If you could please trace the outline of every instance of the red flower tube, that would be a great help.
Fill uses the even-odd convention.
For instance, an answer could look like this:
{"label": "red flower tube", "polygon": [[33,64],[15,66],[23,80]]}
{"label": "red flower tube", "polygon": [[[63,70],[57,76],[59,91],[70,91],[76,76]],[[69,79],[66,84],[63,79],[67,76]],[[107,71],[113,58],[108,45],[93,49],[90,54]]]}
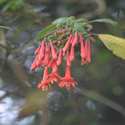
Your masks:
{"label": "red flower tube", "polygon": [[57,64],[58,66],[62,63],[63,51],[64,50],[60,49],[57,60]]}
{"label": "red flower tube", "polygon": [[70,56],[70,61],[73,61],[75,58],[74,46],[71,46],[70,53],[69,58]]}
{"label": "red flower tube", "polygon": [[75,32],[75,34],[72,41],[71,42],[71,43],[73,47],[77,44],[78,40],[78,32]]}
{"label": "red flower tube", "polygon": [[50,44],[52,56],[53,59],[57,59],[57,54],[56,50],[53,45],[51,41]]}
{"label": "red flower tube", "polygon": [[73,37],[71,33],[70,36],[68,38],[67,42],[66,42],[64,47],[63,48],[63,55],[65,55],[66,50],[69,48]]}
{"label": "red flower tube", "polygon": [[69,89],[75,87],[77,83],[71,76],[71,67],[66,65],[65,76],[62,78],[61,79],[59,83],[59,87],[64,88],[65,88]]}

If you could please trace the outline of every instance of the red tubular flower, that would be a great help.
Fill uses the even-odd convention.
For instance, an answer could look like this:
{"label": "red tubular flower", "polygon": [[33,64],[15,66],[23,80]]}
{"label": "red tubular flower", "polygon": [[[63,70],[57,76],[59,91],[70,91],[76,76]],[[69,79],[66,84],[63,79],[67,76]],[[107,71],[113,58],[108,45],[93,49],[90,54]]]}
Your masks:
{"label": "red tubular flower", "polygon": [[75,58],[74,46],[71,46],[70,53],[69,57],[70,55],[70,61],[73,61]]}
{"label": "red tubular flower", "polygon": [[54,84],[52,83],[57,82],[60,80],[60,76],[58,74],[58,67],[53,67],[52,71],[49,75],[48,77],[48,81],[50,81],[50,83]]}
{"label": "red tubular flower", "polygon": [[48,81],[51,83],[59,81],[60,77],[58,73],[58,67],[56,61],[57,60],[53,60],[51,61],[49,66],[52,68],[52,72],[48,75]]}
{"label": "red tubular flower", "polygon": [[38,68],[43,65],[43,63],[42,59],[40,60],[38,56],[39,55],[37,55],[34,60],[31,66],[31,70],[34,70]]}
{"label": "red tubular flower", "polygon": [[54,59],[52,62],[51,60],[51,65],[50,66],[52,67],[52,71],[49,75],[48,72],[48,67],[45,67],[43,75],[43,80],[39,83],[37,87],[40,89],[45,90],[47,90],[49,86],[50,85],[54,83],[55,82],[59,81],[60,77],[58,74],[58,68],[56,64],[56,62]]}
{"label": "red tubular flower", "polygon": [[[46,38],[43,38],[44,40],[42,40],[39,46],[35,51],[35,58],[31,66],[32,71],[33,70],[37,68],[44,67],[43,78],[40,82],[37,87],[40,89],[45,90],[47,90],[50,85],[56,82],[59,87],[68,89],[73,88],[75,87],[77,83],[71,75],[71,65],[73,60],[74,62],[75,58],[75,48],[78,43],[80,47],[81,64],[86,64],[91,62],[91,46],[90,42],[92,41],[92,34],[87,31],[86,33],[87,33],[86,37],[84,38],[84,35],[78,31],[74,32],[75,29],[71,27],[63,26],[65,27],[55,29],[55,32],[48,32],[46,36]],[[63,77],[60,76],[58,72],[59,68],[59,67],[62,63],[63,58],[65,58],[66,56],[66,60],[65,73]],[[57,39],[51,40],[48,39],[50,39],[49,35],[53,35],[52,36]],[[45,39],[49,41],[44,41]],[[69,34],[68,36],[67,38],[67,34]],[[87,37],[89,38],[85,39]],[[61,34],[61,38],[60,36]],[[62,47],[63,45],[63,49]],[[49,74],[48,72],[49,70]]]}
{"label": "red tubular flower", "polygon": [[37,48],[35,52],[36,56],[31,66],[31,70],[35,70],[35,69],[40,67],[41,65],[42,67],[42,61],[45,54],[44,50],[45,52],[45,44],[43,40],[42,42],[38,48]]}
{"label": "red tubular flower", "polygon": [[48,68],[47,65],[44,69],[43,76],[43,80],[46,80],[48,77]]}
{"label": "red tubular flower", "polygon": [[59,83],[59,87],[64,88],[70,89],[71,88],[76,87],[74,86],[78,83],[71,77],[71,70],[70,72],[71,68],[70,70],[71,67],[66,65],[65,76],[62,78],[61,79]]}
{"label": "red tubular flower", "polygon": [[37,55],[39,53],[41,46],[41,44],[35,51],[35,55]]}
{"label": "red tubular flower", "polygon": [[71,66],[71,64],[70,55],[68,51],[67,51],[66,64],[67,66]]}
{"label": "red tubular flower", "polygon": [[44,57],[45,44],[45,43],[46,42],[42,41],[38,48],[35,50],[35,55],[41,53],[42,53]]}
{"label": "red tubular flower", "polygon": [[64,88],[62,87],[66,87],[68,89],[72,88],[73,86],[74,88],[77,82],[71,77],[71,63],[69,53],[67,52],[66,64],[65,75],[64,77],[60,79],[59,83],[59,87]]}
{"label": "red tubular flower", "polygon": [[48,81],[41,81],[37,86],[37,88],[43,90],[43,91],[48,89],[50,84]]}
{"label": "red tubular flower", "polygon": [[38,56],[36,57],[35,58],[31,66],[31,70],[34,70],[38,68],[40,64],[38,61]]}
{"label": "red tubular flower", "polygon": [[50,44],[52,56],[53,59],[57,59],[57,54],[56,50],[53,45],[51,41]]}
{"label": "red tubular flower", "polygon": [[85,64],[86,62],[86,53],[85,46],[85,42],[81,34],[79,37],[80,42],[79,40],[80,44],[80,50],[81,60],[81,64]]}
{"label": "red tubular flower", "polygon": [[49,82],[47,79],[48,77],[48,67],[45,67],[44,69],[43,78],[39,84],[37,86],[38,89],[47,90],[49,86],[50,83]]}
{"label": "red tubular flower", "polygon": [[44,59],[45,53],[45,44],[46,43],[42,42],[40,48],[38,52],[38,57],[40,61],[43,57]]}
{"label": "red tubular flower", "polygon": [[87,63],[90,63],[91,61],[91,46],[90,41],[86,41],[85,46],[86,55],[86,59]]}
{"label": "red tubular flower", "polygon": [[46,44],[45,54],[44,58],[41,60],[43,62],[43,66],[47,66],[49,62],[50,56],[50,52],[51,54],[50,50],[50,46]]}
{"label": "red tubular flower", "polygon": [[35,70],[36,68],[36,64],[35,66],[34,60],[31,66],[31,70]]}
{"label": "red tubular flower", "polygon": [[64,50],[60,49],[57,60],[57,64],[58,66],[62,63],[63,51]]}
{"label": "red tubular flower", "polygon": [[64,47],[63,48],[63,55],[65,55],[66,50],[69,48],[72,40],[72,34],[70,34],[70,36],[68,38],[67,42],[66,42]]}
{"label": "red tubular flower", "polygon": [[78,40],[78,32],[75,32],[75,34],[73,40],[72,39],[71,43],[73,47],[77,44]]}

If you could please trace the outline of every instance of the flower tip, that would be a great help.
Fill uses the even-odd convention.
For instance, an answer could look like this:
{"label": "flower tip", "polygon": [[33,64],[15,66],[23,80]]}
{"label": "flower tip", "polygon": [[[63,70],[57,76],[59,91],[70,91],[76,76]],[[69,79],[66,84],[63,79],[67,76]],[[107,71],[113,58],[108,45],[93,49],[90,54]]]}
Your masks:
{"label": "flower tip", "polygon": [[37,88],[39,89],[43,88],[42,87],[41,83],[38,83]]}
{"label": "flower tip", "polygon": [[36,69],[36,65],[33,63],[30,68],[31,72],[32,71]]}
{"label": "flower tip", "polygon": [[38,84],[37,87],[39,89],[43,91],[49,90],[48,89],[49,87],[50,86],[43,81],[40,81],[42,82]]}

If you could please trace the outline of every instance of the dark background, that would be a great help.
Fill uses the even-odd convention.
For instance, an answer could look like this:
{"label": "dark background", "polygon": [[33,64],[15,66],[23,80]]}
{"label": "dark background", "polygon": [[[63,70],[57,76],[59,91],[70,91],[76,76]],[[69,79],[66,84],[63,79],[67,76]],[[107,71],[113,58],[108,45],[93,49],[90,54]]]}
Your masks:
{"label": "dark background", "polygon": [[92,46],[92,63],[81,67],[79,57],[73,64],[72,71],[74,76],[79,83],[77,87],[79,88],[72,92],[57,88],[56,85],[50,92],[39,92],[36,88],[36,84],[41,78],[42,69],[35,72],[30,72],[30,67],[34,57],[34,51],[38,44],[34,41],[36,34],[55,19],[62,16],[73,16],[86,18],[90,20],[100,18],[109,18],[118,22],[118,26],[113,26],[109,24],[100,23],[95,23],[93,26],[93,33],[105,33],[125,37],[125,0],[56,0],[0,0],[0,125],[125,125],[125,65],[125,61],[115,56],[108,50],[104,46],[99,40]]}

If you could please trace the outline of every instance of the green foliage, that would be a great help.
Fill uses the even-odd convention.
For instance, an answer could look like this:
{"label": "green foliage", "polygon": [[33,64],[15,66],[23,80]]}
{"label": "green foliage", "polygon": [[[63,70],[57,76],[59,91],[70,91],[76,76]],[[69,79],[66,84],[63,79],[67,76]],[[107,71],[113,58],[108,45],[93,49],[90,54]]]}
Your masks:
{"label": "green foliage", "polygon": [[[57,19],[44,29],[39,32],[36,39],[37,39],[37,41],[46,37],[46,39],[48,34],[49,36],[52,35],[52,31],[54,33],[55,31],[62,28],[70,30],[72,32],[80,32],[84,34],[84,36],[88,37],[88,33],[86,31],[87,27],[88,29],[87,25],[89,25],[86,20],[82,19],[74,19],[76,18],[72,16],[70,17],[62,17],[58,19]],[[56,36],[51,36],[51,38],[53,38]]]}
{"label": "green foliage", "polygon": [[105,23],[110,24],[115,26],[116,24],[117,26],[117,22],[107,18],[104,18],[100,19],[96,19],[88,22],[93,23]]}
{"label": "green foliage", "polygon": [[84,28],[87,24],[88,26],[88,24],[87,20],[83,19],[76,19],[76,18],[72,16],[70,17],[64,17],[57,19],[52,23],[55,24],[59,27],[62,27],[60,26],[65,27],[65,26],[71,28],[75,31],[81,31],[82,29],[82,32]]}
{"label": "green foliage", "polygon": [[24,6],[24,0],[8,0],[10,1],[6,0],[1,0],[0,2],[0,6],[1,6],[3,11],[15,11],[23,8]]}
{"label": "green foliage", "polygon": [[43,38],[47,35],[47,33],[52,31],[56,29],[56,25],[54,24],[52,24],[48,26],[38,33],[37,37],[35,38],[38,40],[39,40]]}
{"label": "green foliage", "polygon": [[5,3],[7,0],[0,0],[0,5]]}
{"label": "green foliage", "polygon": [[125,59],[125,39],[124,38],[120,38],[112,35],[104,34],[99,34],[98,36],[99,38],[107,48],[113,52],[113,54],[114,54],[119,57],[123,59]]}
{"label": "green foliage", "polygon": [[0,29],[4,29],[8,30],[12,29],[9,27],[0,25]]}
{"label": "green foliage", "polygon": [[61,25],[66,24],[67,20],[67,17],[62,17],[58,19],[56,19],[53,23],[53,24],[57,24]]}
{"label": "green foliage", "polygon": [[[37,35],[37,40],[43,39],[46,38],[49,40],[59,39],[57,38],[59,37],[54,34],[58,29],[67,29],[66,33],[67,33],[68,36],[72,31],[72,33],[79,32],[83,34],[84,38],[88,38],[90,36],[89,32],[92,28],[91,22],[92,23],[96,23],[94,22],[101,23],[108,23],[112,25],[116,25],[117,23],[114,21],[113,20],[104,18],[105,19],[98,19],[90,21],[89,21],[85,19],[76,19],[76,18],[72,16],[70,17],[62,17],[58,19],[57,19],[50,25],[43,30],[39,32],[38,37]],[[98,36],[107,48],[112,51],[115,55],[122,58],[123,59],[125,59],[125,39],[121,38],[119,38],[115,36],[104,34],[99,34]]]}
{"label": "green foliage", "polygon": [[[88,32],[92,29],[92,25],[91,24],[96,22],[100,23],[98,22],[103,23],[101,22],[106,23],[108,23],[114,25],[118,24],[114,21],[113,20],[104,18],[105,19],[98,19],[90,21],[87,20],[83,18],[77,19],[73,16],[69,17],[63,17],[59,18],[52,22],[52,24],[51,24],[44,29],[39,32],[37,36],[37,41],[44,38],[45,37],[46,37],[46,39],[48,34],[50,37],[50,33],[52,35],[52,32],[56,32],[55,31],[62,28],[70,30],[68,31],[73,33],[78,32],[79,32],[83,34],[84,38],[88,38],[89,37],[89,33]],[[55,36],[51,36],[51,39],[52,38],[56,37]]]}

